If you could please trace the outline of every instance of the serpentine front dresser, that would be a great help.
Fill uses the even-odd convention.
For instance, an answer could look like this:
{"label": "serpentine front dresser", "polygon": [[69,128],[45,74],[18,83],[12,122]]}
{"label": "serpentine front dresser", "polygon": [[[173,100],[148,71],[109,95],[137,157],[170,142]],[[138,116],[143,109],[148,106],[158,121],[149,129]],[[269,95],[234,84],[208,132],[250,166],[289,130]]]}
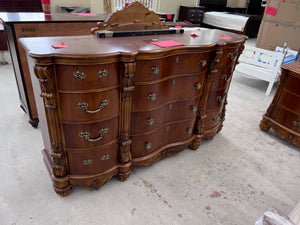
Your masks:
{"label": "serpentine front dresser", "polygon": [[[64,196],[70,193],[74,184],[86,188],[98,189],[116,175],[120,181],[126,180],[134,167],[150,165],[170,155],[176,154],[188,147],[195,150],[199,147],[203,138],[210,139],[221,130],[225,114],[226,99],[232,73],[238,57],[242,50],[246,36],[217,30],[199,30],[194,32],[198,37],[193,37],[189,33],[132,37],[100,38],[93,36],[24,38],[19,40],[26,49],[31,70],[31,74],[45,148],[43,151],[44,159],[54,185],[54,189],[59,195]],[[182,46],[162,48],[150,43],[155,39],[157,41],[174,40],[183,44]],[[69,47],[56,49],[50,45],[64,43]]]}

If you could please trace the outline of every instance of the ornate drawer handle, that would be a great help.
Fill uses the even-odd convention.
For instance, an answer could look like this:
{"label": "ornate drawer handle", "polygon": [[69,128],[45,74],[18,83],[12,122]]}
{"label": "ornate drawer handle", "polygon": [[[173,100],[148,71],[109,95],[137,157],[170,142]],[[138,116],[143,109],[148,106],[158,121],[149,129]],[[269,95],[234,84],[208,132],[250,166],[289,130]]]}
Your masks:
{"label": "ornate drawer handle", "polygon": [[159,67],[151,67],[150,72],[151,73],[155,75],[159,74]]}
{"label": "ornate drawer handle", "polygon": [[167,126],[166,129],[167,133],[170,129],[170,126]]}
{"label": "ornate drawer handle", "polygon": [[192,134],[192,129],[191,128],[187,128],[186,131],[186,133],[190,134],[191,132]]}
{"label": "ornate drawer handle", "polygon": [[150,93],[152,94],[149,94],[147,98],[148,98],[148,100],[152,101],[156,100],[156,94],[154,93]]}
{"label": "ornate drawer handle", "polygon": [[99,137],[94,139],[90,139],[90,133],[88,132],[83,132],[79,133],[79,136],[84,138],[89,141],[92,142],[98,141],[102,139],[105,133],[108,133],[109,129],[110,128],[103,128],[105,129],[101,129],[99,132]]}
{"label": "ornate drawer handle", "polygon": [[217,99],[217,101],[221,103],[221,102],[225,101],[227,94],[224,94],[223,99],[222,96],[218,96]]}
{"label": "ornate drawer handle", "polygon": [[207,64],[207,61],[203,59],[201,61],[200,59],[199,65],[203,67]]}
{"label": "ornate drawer handle", "polygon": [[223,75],[222,75],[221,79],[225,80],[223,81],[228,81],[230,79],[226,77],[228,76],[225,74]]}
{"label": "ornate drawer handle", "polygon": [[154,121],[152,118],[148,118],[146,121],[146,124],[150,126],[151,125],[153,125]]}
{"label": "ornate drawer handle", "polygon": [[97,73],[97,77],[101,78],[107,76],[108,75],[108,71],[104,69],[105,70],[99,70]]}
{"label": "ornate drawer handle", "polygon": [[84,72],[76,71],[74,72],[73,73],[73,74],[75,78],[84,79],[86,78],[86,74]]}
{"label": "ornate drawer handle", "polygon": [[107,155],[103,155],[100,159],[102,160],[106,160],[110,159],[110,155],[108,153]]}
{"label": "ornate drawer handle", "polygon": [[299,127],[300,126],[300,122],[296,121],[291,122],[294,124],[292,125]]}
{"label": "ornate drawer handle", "polygon": [[88,110],[88,103],[80,103],[80,101],[77,105],[77,108],[82,109],[86,112],[89,113],[96,113],[100,111],[107,105],[108,105],[109,101],[105,99],[105,100],[102,101],[99,106],[97,110],[92,111]]}
{"label": "ornate drawer handle", "polygon": [[214,122],[218,122],[222,120],[221,119],[220,117],[216,118],[217,117],[212,117],[212,119]]}
{"label": "ornate drawer handle", "polygon": [[233,53],[228,53],[228,57],[232,62],[233,60]]}
{"label": "ornate drawer handle", "polygon": [[201,84],[199,83],[195,83],[194,86],[198,91],[201,87]]}
{"label": "ornate drawer handle", "polygon": [[167,107],[171,110],[173,106],[172,104],[169,104],[169,107]]}
{"label": "ornate drawer handle", "polygon": [[144,148],[148,150],[151,149],[151,144],[152,143],[148,142],[146,144],[145,142]]}
{"label": "ornate drawer handle", "polygon": [[196,112],[197,108],[194,106],[190,106],[190,111],[192,112]]}
{"label": "ornate drawer handle", "polygon": [[175,63],[179,63],[179,56],[177,56],[175,61],[177,62]]}
{"label": "ornate drawer handle", "polygon": [[172,80],[171,85],[174,86],[175,86],[176,82],[176,80]]}
{"label": "ornate drawer handle", "polygon": [[92,163],[94,161],[90,159],[87,160],[83,160],[82,163],[84,165],[88,165]]}

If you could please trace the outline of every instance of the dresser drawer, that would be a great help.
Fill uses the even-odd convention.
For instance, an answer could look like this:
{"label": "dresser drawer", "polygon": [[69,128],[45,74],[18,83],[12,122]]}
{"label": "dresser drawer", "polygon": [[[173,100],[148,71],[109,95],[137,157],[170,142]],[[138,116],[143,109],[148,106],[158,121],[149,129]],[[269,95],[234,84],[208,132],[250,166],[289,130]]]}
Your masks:
{"label": "dresser drawer", "polygon": [[134,81],[135,83],[151,81],[158,80],[174,75],[179,75],[199,73],[205,72],[207,70],[210,54],[210,52],[203,53],[187,54],[176,55],[158,59],[148,60],[137,60],[136,67],[136,76],[134,76]]}
{"label": "dresser drawer", "polygon": [[233,64],[235,61],[237,55],[237,51],[238,52],[236,48],[232,48],[228,49],[223,49],[223,51],[222,55],[219,59],[219,61],[215,64],[214,64],[213,68],[220,67],[228,66],[233,65]]}
{"label": "dresser drawer", "polygon": [[300,96],[295,95],[294,93],[288,92],[284,90],[283,91],[279,99],[278,105],[285,107],[290,110],[296,113],[299,113],[300,115]]}
{"label": "dresser drawer", "polygon": [[118,63],[108,63],[110,64],[88,65],[56,65],[56,71],[58,86],[59,89],[64,90],[86,90],[104,88],[112,86],[115,86],[119,84],[119,68]]}
{"label": "dresser drawer", "polygon": [[232,76],[231,69],[232,71],[232,67],[228,67],[228,68],[218,70],[214,75],[212,82],[211,90],[215,90],[227,87],[228,82],[229,83]]}
{"label": "dresser drawer", "polygon": [[148,85],[135,86],[133,94],[133,102],[132,109],[133,111],[140,110],[149,110],[167,103],[173,101],[181,99],[188,98],[201,95],[202,91],[203,81],[204,83],[205,74],[197,76],[197,75],[192,76],[178,77],[173,79],[169,79],[159,83]]}
{"label": "dresser drawer", "polygon": [[286,89],[291,92],[296,93],[294,94],[300,95],[300,89],[299,87],[300,79],[297,78],[293,76],[289,75],[288,77],[287,75],[287,80],[284,86],[284,89]]}
{"label": "dresser drawer", "polygon": [[62,112],[62,121],[91,121],[104,119],[119,114],[119,90],[117,89],[107,91],[94,93],[74,94],[76,93],[60,93],[61,106]]}
{"label": "dresser drawer", "polygon": [[183,141],[191,137],[193,133],[195,119],[187,121],[179,122],[164,126],[150,133],[142,135],[132,136],[131,138],[132,142],[131,149],[132,153],[132,157],[135,158],[142,157],[150,154],[155,151],[159,148],[169,144],[178,142]]}
{"label": "dresser drawer", "polygon": [[222,108],[218,108],[218,109],[211,110],[207,110],[205,113],[207,116],[205,120],[204,121],[204,126],[205,130],[206,130],[216,127],[221,121],[222,112]]}
{"label": "dresser drawer", "polygon": [[64,132],[66,148],[75,149],[81,149],[100,146],[108,143],[118,138],[118,121],[119,117],[115,117],[101,122],[85,124],[66,124],[68,123],[63,124],[63,128]]}
{"label": "dresser drawer", "polygon": [[210,90],[206,108],[208,110],[216,108],[221,107],[226,99],[227,94],[225,93],[226,89],[224,88],[225,89],[213,90],[211,92]]}
{"label": "dresser drawer", "polygon": [[174,121],[184,120],[195,117],[198,109],[200,97],[182,101],[178,101],[167,104],[157,109],[153,110],[138,112],[133,112],[131,118],[132,116],[131,125],[131,130],[132,134],[139,134],[143,133],[148,132],[161,126],[164,124]]}
{"label": "dresser drawer", "polygon": [[95,174],[102,173],[118,165],[118,155],[119,145],[116,141],[115,143],[93,150],[89,151],[67,151],[68,156],[68,160],[70,172],[71,175],[91,175]]}
{"label": "dresser drawer", "polygon": [[282,125],[296,132],[300,132],[300,113],[298,114],[290,111],[282,107],[278,106],[277,105],[271,115],[271,118]]}

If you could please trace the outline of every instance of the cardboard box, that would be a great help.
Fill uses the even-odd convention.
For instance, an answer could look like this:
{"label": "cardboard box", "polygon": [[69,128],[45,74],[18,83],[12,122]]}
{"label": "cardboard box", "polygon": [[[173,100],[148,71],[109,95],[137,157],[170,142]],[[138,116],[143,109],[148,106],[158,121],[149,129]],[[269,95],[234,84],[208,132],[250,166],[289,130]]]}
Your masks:
{"label": "cardboard box", "polygon": [[[287,46],[292,49],[297,51],[300,47],[300,0],[269,0],[266,6],[266,8],[261,25],[259,31],[257,39],[256,46],[257,47],[270,50],[274,50],[276,46],[283,46],[284,43],[287,42]],[[277,10],[275,15],[271,15],[266,12],[269,6],[277,9]]]}

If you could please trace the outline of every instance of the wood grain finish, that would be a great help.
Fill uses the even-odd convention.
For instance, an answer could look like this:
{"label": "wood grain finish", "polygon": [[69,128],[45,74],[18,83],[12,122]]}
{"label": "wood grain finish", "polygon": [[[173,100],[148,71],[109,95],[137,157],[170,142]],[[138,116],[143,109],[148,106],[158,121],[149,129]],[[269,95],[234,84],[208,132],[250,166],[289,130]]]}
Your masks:
{"label": "wood grain finish", "polygon": [[[45,115],[41,121],[44,139],[53,144],[45,144],[44,158],[56,191],[59,195],[64,196],[70,193],[74,184],[90,189],[98,189],[116,175],[121,182],[127,180],[134,167],[151,165],[168,156],[176,154],[188,146],[195,151],[200,145],[203,138],[211,138],[222,129],[227,101],[224,95],[228,90],[230,81],[220,80],[223,73],[231,76],[237,57],[240,53],[246,37],[216,30],[199,30],[197,40],[188,34],[144,36],[99,39],[91,36],[36,38],[24,38],[19,41],[27,51],[30,61],[37,68],[31,73],[34,83],[39,83],[41,87],[35,86],[35,97],[37,98],[39,114]],[[160,41],[173,39],[184,44],[183,46],[164,48],[149,44],[154,37]],[[220,120],[214,124],[205,125],[205,120],[211,115],[208,107],[216,107]],[[68,48],[55,49],[48,46],[58,41],[68,42]],[[99,111],[99,106],[105,99],[109,102]],[[220,39],[221,35],[227,36],[231,39]],[[215,98],[222,95],[219,103]],[[39,95],[42,90],[42,102]],[[97,76],[100,69],[102,76]],[[227,55],[233,53],[232,58]],[[149,74],[152,67],[156,67]]]}
{"label": "wood grain finish", "polygon": [[280,82],[272,102],[269,107],[260,124],[261,131],[268,131],[271,127],[279,137],[284,140],[296,146],[300,147],[300,94],[299,83],[300,85],[300,62],[294,62],[281,66],[282,71],[280,79]]}

